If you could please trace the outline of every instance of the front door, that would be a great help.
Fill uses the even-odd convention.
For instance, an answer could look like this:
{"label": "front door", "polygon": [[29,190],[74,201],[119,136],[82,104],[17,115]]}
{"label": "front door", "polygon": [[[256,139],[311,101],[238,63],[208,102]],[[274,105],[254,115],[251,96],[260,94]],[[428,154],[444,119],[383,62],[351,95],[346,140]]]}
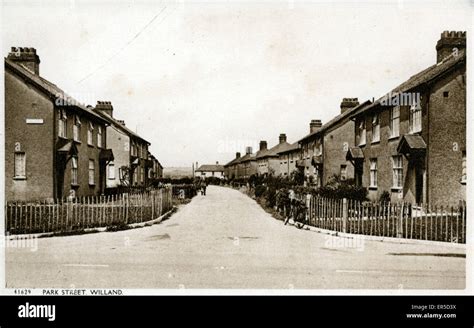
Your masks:
{"label": "front door", "polygon": [[423,190],[424,182],[423,178],[424,174],[424,170],[420,167],[416,167],[415,170],[416,174],[415,179],[415,196],[416,200],[415,200],[417,204],[421,204],[423,201]]}

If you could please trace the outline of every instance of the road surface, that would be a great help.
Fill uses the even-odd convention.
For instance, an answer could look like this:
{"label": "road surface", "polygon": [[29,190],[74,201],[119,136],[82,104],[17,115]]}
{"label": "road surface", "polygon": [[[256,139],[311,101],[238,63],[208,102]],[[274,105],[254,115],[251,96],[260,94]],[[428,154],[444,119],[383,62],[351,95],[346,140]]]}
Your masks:
{"label": "road surface", "polygon": [[273,218],[254,201],[238,191],[228,188],[209,186],[207,196],[197,196],[188,204],[184,206],[168,220],[153,226],[117,232],[107,232],[73,236],[39,238],[37,251],[21,248],[6,248],[6,275],[7,287],[45,288],[49,287],[68,288],[229,288],[328,289],[349,288],[366,289],[465,289],[465,251],[447,247],[405,244],[355,240],[330,237],[324,234],[295,228]]}

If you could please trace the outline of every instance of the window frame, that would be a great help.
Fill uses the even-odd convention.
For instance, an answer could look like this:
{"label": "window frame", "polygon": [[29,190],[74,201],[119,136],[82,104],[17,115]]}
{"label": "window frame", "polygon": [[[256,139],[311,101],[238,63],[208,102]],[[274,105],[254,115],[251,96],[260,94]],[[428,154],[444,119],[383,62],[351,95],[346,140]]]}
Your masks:
{"label": "window frame", "polygon": [[[395,106],[390,109],[390,138],[395,138],[400,136],[400,106]],[[395,115],[395,109],[398,113],[396,117]],[[396,126],[396,130],[395,127],[395,125]],[[396,121],[396,125],[395,124]]]}
{"label": "window frame", "polygon": [[72,156],[71,159],[71,185],[76,186],[78,186],[79,185],[78,180],[78,157],[76,156]]}
{"label": "window frame", "polygon": [[58,125],[58,137],[63,138],[67,138],[67,115],[65,111],[66,110],[61,109],[59,112]]}
{"label": "window frame", "polygon": [[378,188],[378,163],[377,158],[371,158],[369,164],[369,173],[370,171],[369,179],[369,187],[370,189],[374,189]]}
{"label": "window frame", "polygon": [[87,144],[90,146],[94,146],[93,136],[94,126],[92,122],[89,122],[88,126],[87,137]]}
{"label": "window frame", "polygon": [[[107,179],[110,180],[116,180],[115,168],[115,164],[112,162],[110,162],[107,166]],[[112,171],[112,175],[111,173]]]}
{"label": "window frame", "polygon": [[78,115],[74,115],[73,135],[73,140],[77,142],[81,142],[81,127],[82,123],[79,116]]}
{"label": "window frame", "polygon": [[375,143],[380,142],[380,113],[376,113],[372,115],[371,138],[371,143]]}
{"label": "window frame", "polygon": [[[27,173],[26,162],[26,153],[23,151],[16,151],[14,154],[14,171],[13,178],[16,180],[26,180]],[[17,171],[17,157],[18,155],[22,155],[23,157],[23,161],[22,170],[24,174],[18,174]]]}
{"label": "window frame", "polygon": [[409,111],[409,133],[411,134],[418,133],[422,132],[422,109],[421,105],[417,101],[410,106]]}
{"label": "window frame", "polygon": [[[88,166],[88,183],[90,186],[94,186],[95,184],[95,163],[94,159],[89,159]],[[92,163],[92,168],[91,166]],[[91,174],[92,172],[92,176]]]}
{"label": "window frame", "polygon": [[365,117],[359,121],[359,146],[363,146],[366,145],[367,141],[367,137],[366,122]]}
{"label": "window frame", "polygon": [[395,155],[391,157],[392,163],[392,189],[402,189],[403,187],[403,159],[402,155]]}

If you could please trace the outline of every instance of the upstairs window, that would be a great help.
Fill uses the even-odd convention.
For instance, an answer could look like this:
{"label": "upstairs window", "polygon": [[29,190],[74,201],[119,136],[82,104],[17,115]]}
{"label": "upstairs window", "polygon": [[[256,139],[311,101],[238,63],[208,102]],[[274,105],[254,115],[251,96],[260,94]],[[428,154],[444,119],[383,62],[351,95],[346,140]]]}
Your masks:
{"label": "upstairs window", "polygon": [[88,145],[93,145],[93,136],[94,126],[92,122],[89,122],[89,124],[87,134],[87,141]]}
{"label": "upstairs window", "polygon": [[380,125],[379,114],[374,114],[372,118],[372,142],[376,142],[380,141]]}
{"label": "upstairs window", "polygon": [[418,103],[420,102],[416,102],[410,106],[409,127],[409,132],[412,133],[416,133],[421,132],[422,128],[422,112],[421,105]]}
{"label": "upstairs window", "polygon": [[76,141],[80,141],[80,132],[81,124],[82,124],[78,115],[75,115],[74,118],[73,135],[73,140]]}
{"label": "upstairs window", "polygon": [[359,123],[359,145],[365,145],[366,143],[366,128],[365,119],[362,119]]}
{"label": "upstairs window", "polygon": [[399,136],[400,118],[400,106],[396,106],[390,109],[390,137],[397,137]]}
{"label": "upstairs window", "polygon": [[67,138],[67,116],[65,110],[60,110],[59,114],[58,127],[58,136],[63,138]]}
{"label": "upstairs window", "polygon": [[102,127],[100,126],[98,126],[97,133],[97,147],[102,148]]}

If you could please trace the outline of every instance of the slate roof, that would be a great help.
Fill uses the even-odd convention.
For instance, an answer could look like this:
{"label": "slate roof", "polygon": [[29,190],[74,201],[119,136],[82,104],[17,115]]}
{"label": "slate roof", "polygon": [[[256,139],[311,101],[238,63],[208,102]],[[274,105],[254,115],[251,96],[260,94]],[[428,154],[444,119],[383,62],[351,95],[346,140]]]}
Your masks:
{"label": "slate roof", "polygon": [[299,149],[299,145],[298,142],[294,142],[296,143],[290,144],[286,147],[283,147],[278,153],[278,154],[282,154],[294,151]]}
{"label": "slate roof", "polygon": [[292,145],[287,142],[282,142],[284,143],[280,143],[271,148],[261,152],[261,153],[256,155],[257,159],[259,159],[269,157],[278,157],[278,153]]}
{"label": "slate roof", "polygon": [[361,109],[371,105],[371,101],[370,100],[366,100],[366,101],[353,108],[349,109],[343,113],[338,115],[323,125],[322,126],[321,128],[316,131],[305,136],[299,140],[298,139],[298,143],[300,143],[305,140],[309,139],[314,136],[321,134],[329,129],[344,119],[349,118],[355,112],[361,110]]}
{"label": "slate roof", "polygon": [[211,171],[217,172],[221,171],[222,173],[224,170],[224,166],[222,165],[212,165],[203,164],[205,165],[201,165],[196,171],[197,172],[213,172]]}
{"label": "slate roof", "polygon": [[20,64],[15,63],[9,59],[5,58],[5,67],[10,69],[14,71],[22,76],[35,85],[41,90],[45,93],[52,98],[56,99],[60,99],[64,104],[68,104],[78,110],[104,123],[107,123],[107,120],[106,120],[85,105],[70,96],[56,85],[36,74],[24,66]]}
{"label": "slate roof", "polygon": [[151,143],[130,129],[121,123],[117,120],[106,113],[100,110],[96,110],[94,107],[94,112],[101,116],[103,118],[111,124],[120,130],[131,136],[146,142],[149,146]]}
{"label": "slate roof", "polygon": [[457,65],[462,63],[466,61],[466,53],[464,49],[460,50],[457,56],[454,53],[447,57],[442,61],[431,66],[414,75],[407,80],[396,87],[388,93],[375,101],[369,106],[360,109],[356,111],[351,114],[351,118],[356,116],[366,111],[371,109],[380,104],[382,100],[386,100],[388,95],[394,96],[400,93],[404,92],[408,92],[417,87],[430,82]]}

